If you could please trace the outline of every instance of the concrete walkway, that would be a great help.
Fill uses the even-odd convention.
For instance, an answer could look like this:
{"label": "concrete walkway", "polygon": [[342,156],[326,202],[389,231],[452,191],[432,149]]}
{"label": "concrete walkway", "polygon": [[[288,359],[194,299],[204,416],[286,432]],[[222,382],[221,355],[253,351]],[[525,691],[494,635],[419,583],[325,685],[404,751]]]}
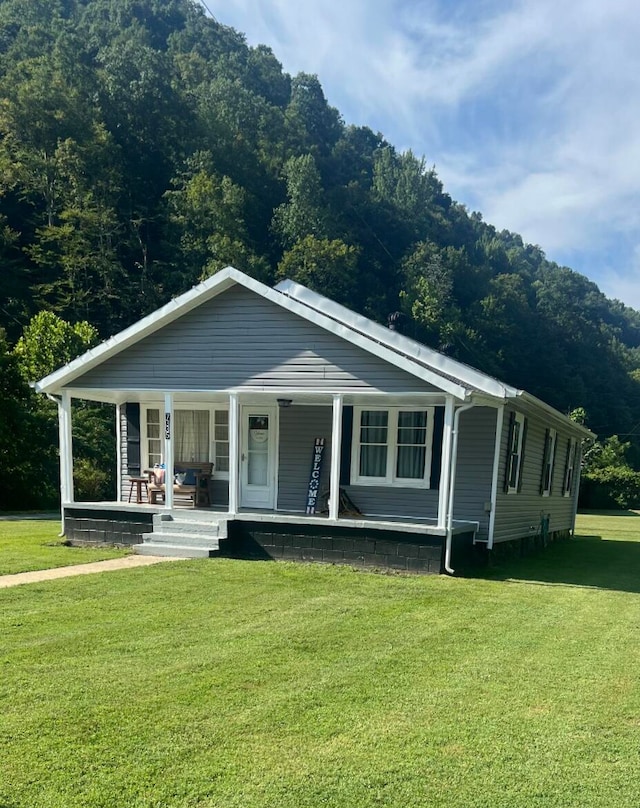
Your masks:
{"label": "concrete walkway", "polygon": [[140,567],[164,562],[186,560],[174,557],[130,555],[121,558],[42,570],[0,576],[0,589],[25,584],[81,575]]}

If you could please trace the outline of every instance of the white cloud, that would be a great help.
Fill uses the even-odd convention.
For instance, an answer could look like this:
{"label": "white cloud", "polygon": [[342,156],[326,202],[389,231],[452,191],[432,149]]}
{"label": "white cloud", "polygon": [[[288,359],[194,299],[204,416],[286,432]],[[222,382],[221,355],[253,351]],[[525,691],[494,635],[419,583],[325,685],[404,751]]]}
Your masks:
{"label": "white cloud", "polygon": [[640,226],[640,22],[636,0],[455,0],[297,0],[206,0],[219,20],[246,32],[250,43],[267,42],[289,72],[317,72],[330,102],[342,112],[346,120],[379,130],[399,148],[411,148],[436,168],[451,196],[479,210],[495,227],[512,229],[550,253],[581,249],[598,252],[610,247],[608,284],[625,292],[624,300],[631,300],[635,282],[629,273],[637,269],[629,258],[615,253],[616,234],[625,239]]}

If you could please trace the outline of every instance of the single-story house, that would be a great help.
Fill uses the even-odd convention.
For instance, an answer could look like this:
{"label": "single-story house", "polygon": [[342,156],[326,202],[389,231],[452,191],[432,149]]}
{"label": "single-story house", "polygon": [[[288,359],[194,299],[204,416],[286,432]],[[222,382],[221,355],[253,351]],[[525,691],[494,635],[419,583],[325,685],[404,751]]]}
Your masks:
{"label": "single-story house", "polygon": [[[35,384],[35,389],[58,400],[63,527],[70,540],[130,542],[141,552],[207,556],[226,546],[228,552],[260,557],[284,557],[450,573],[457,548],[473,544],[493,549],[498,543],[573,531],[577,501],[582,442],[593,434],[542,401],[368,319],[291,280],[270,288],[230,266]],[[71,400],[75,398],[115,404],[118,481],[116,502],[77,502],[74,498]]]}

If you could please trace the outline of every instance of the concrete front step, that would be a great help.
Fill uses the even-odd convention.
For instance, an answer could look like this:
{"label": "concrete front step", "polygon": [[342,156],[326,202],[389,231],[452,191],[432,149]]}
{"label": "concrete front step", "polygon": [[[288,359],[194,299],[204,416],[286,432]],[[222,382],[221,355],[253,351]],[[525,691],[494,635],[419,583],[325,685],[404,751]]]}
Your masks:
{"label": "concrete front step", "polygon": [[217,538],[226,538],[227,534],[227,520],[202,519],[178,518],[161,516],[159,519],[155,516],[153,526],[154,533],[159,535],[166,534],[188,534],[193,535],[197,534]]}
{"label": "concrete front step", "polygon": [[177,545],[173,545],[164,543],[146,542],[142,544],[135,545],[135,554],[145,556],[159,556],[181,558],[208,558],[213,554],[217,554],[218,550],[212,550],[206,547],[200,546],[190,546],[185,544]]}
{"label": "concrete front step", "polygon": [[183,544],[191,546],[199,546],[208,547],[212,549],[217,549],[219,545],[219,541],[217,536],[199,534],[195,534],[184,532],[173,532],[163,531],[143,534],[143,543],[150,543],[178,545]]}
{"label": "concrete front step", "polygon": [[219,554],[219,541],[227,538],[227,521],[223,519],[217,520],[207,513],[192,512],[188,514],[170,514],[166,513],[154,515],[152,533],[143,534],[143,543],[135,546],[135,554],[198,558]]}

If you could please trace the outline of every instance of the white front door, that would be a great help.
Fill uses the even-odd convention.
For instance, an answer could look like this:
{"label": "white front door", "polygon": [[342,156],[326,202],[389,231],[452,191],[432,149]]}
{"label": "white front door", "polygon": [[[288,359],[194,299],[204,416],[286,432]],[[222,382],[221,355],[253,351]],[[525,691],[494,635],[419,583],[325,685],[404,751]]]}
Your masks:
{"label": "white front door", "polygon": [[276,437],[276,407],[264,407],[242,406],[241,464],[240,485],[240,506],[250,508],[273,509],[275,504]]}

